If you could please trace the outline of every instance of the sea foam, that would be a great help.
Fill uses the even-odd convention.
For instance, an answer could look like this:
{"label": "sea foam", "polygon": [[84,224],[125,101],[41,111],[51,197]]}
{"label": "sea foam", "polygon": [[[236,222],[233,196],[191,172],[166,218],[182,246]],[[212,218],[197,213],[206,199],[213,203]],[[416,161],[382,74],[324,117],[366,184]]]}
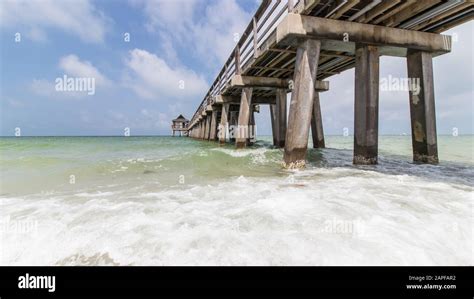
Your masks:
{"label": "sea foam", "polygon": [[88,199],[85,203],[68,199],[68,193],[44,199],[2,199],[2,215],[13,215],[10,221],[38,221],[38,228],[34,233],[20,234],[8,229],[2,231],[2,265],[107,264],[134,265],[472,265],[472,188],[440,182],[429,184],[423,178],[405,175],[395,176],[373,171],[341,168],[303,171],[279,178],[256,178],[240,176],[213,184],[176,187],[156,192],[143,188],[141,193],[127,191],[74,194]]}
{"label": "sea foam", "polygon": [[[0,265],[473,265],[473,200],[474,168],[468,148],[472,147],[472,139],[456,139],[462,150],[456,152],[465,156],[460,160],[453,161],[441,144],[454,142],[451,137],[439,137],[441,165],[418,165],[411,162],[410,141],[408,137],[381,137],[379,162],[378,166],[352,166],[352,149],[345,147],[353,141],[341,137],[327,138],[327,149],[309,149],[306,170],[286,171],[281,166],[283,150],[271,148],[270,141],[242,150],[207,142],[194,141],[187,138],[63,138],[15,139],[2,141],[0,160],[2,189],[0,193]],[[40,157],[48,159],[53,163],[39,163],[33,158],[25,160],[20,157]],[[70,184],[70,175],[75,175],[75,184]],[[46,146],[37,147],[39,141]]]}

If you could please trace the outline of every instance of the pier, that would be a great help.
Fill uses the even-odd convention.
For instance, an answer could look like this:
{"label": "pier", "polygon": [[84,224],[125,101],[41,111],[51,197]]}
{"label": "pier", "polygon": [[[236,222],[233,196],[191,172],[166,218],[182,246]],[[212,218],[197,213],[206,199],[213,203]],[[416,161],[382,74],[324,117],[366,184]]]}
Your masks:
{"label": "pier", "polygon": [[184,116],[180,114],[177,118],[172,120],[171,131],[172,129],[172,134],[173,138],[177,134],[180,136],[187,136],[188,134],[188,130],[189,120],[184,117]]}
{"label": "pier", "polygon": [[[383,55],[406,58],[408,77],[419,79],[419,93],[409,91],[413,161],[423,163],[438,163],[434,86],[432,61],[434,57],[451,52],[451,37],[440,33],[474,18],[474,5],[473,1],[403,0],[384,1],[378,0],[304,0],[297,1],[263,0],[238,42],[186,127],[188,137],[222,143],[233,142],[237,148],[243,148],[252,143],[255,132],[254,114],[261,105],[270,105],[270,111],[274,146],[284,148],[284,161],[287,168],[304,167],[310,130],[314,148],[324,148],[325,144],[320,103],[320,96],[330,88],[327,78],[355,67],[354,130],[353,164],[376,164],[378,157],[379,87],[379,57]],[[290,104],[287,112],[287,93],[291,93]]]}

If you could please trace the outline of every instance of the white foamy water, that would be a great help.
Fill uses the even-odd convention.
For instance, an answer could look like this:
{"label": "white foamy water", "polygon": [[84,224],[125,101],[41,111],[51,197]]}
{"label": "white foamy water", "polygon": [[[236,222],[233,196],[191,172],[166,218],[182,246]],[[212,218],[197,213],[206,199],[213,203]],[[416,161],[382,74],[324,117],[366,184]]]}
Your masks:
{"label": "white foamy water", "polygon": [[[474,168],[469,164],[447,162],[437,166],[412,164],[406,157],[382,153],[380,166],[372,167],[352,167],[351,151],[334,149],[310,152],[308,169],[300,171],[284,171],[279,165],[281,150],[258,146],[244,151],[236,151],[230,147],[219,148],[207,143],[191,142],[189,150],[180,155],[152,157],[143,152],[140,158],[120,157],[90,170],[90,165],[74,168],[79,173],[88,173],[90,181],[78,175],[76,185],[57,188],[49,186],[41,191],[22,192],[4,187],[0,201],[1,265],[473,265],[473,194]],[[60,175],[48,166],[49,174],[57,180]],[[128,167],[124,171],[111,174],[108,170]],[[177,179],[181,174],[185,179],[183,183]]]}

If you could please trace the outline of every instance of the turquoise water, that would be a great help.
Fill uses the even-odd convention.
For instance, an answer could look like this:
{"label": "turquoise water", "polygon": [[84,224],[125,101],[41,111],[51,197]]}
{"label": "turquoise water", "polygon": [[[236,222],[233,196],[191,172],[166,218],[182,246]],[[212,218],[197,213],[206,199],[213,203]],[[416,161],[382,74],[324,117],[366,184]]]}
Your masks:
{"label": "turquoise water", "polygon": [[352,137],[326,136],[327,150],[309,150],[307,168],[299,171],[284,170],[281,166],[283,151],[272,147],[270,137],[260,137],[255,145],[245,150],[235,150],[232,145],[220,146],[215,143],[175,137],[38,137],[0,138],[1,265],[105,264],[136,265],[345,265],[458,265],[473,264],[472,249],[473,239],[472,196],[474,177],[473,136],[439,136],[440,165],[418,165],[411,163],[411,136],[381,136],[379,142],[379,165],[359,167],[352,166]]}

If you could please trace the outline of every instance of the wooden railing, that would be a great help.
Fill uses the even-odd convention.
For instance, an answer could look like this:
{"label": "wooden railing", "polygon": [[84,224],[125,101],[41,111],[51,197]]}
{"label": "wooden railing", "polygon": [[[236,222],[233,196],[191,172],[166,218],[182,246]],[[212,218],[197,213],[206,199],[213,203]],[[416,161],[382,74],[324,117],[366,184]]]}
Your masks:
{"label": "wooden railing", "polygon": [[259,56],[258,49],[266,40],[273,30],[284,16],[295,7],[293,0],[263,0],[253,17],[251,21],[248,25],[219,73],[190,121],[189,126],[194,126],[198,118],[207,107],[215,102],[215,96],[219,95],[234,75],[241,74],[243,66],[251,62]]}
{"label": "wooden railing", "polygon": [[185,127],[188,127],[183,124],[179,125],[171,125],[172,130],[183,130],[187,128]]}

